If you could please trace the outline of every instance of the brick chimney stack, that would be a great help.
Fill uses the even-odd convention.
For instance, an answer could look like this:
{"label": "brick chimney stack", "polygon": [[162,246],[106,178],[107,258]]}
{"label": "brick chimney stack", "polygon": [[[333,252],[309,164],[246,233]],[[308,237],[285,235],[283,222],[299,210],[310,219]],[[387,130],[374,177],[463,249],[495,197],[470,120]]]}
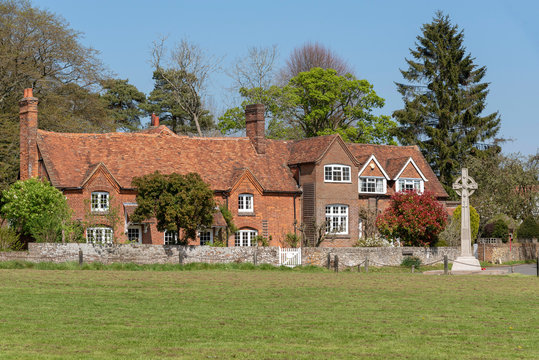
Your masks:
{"label": "brick chimney stack", "polygon": [[154,127],[158,127],[159,125],[159,116],[158,116],[154,113],[152,113],[151,116],[151,126]]}
{"label": "brick chimney stack", "polygon": [[38,160],[37,139],[38,117],[38,99],[33,96],[33,88],[28,88],[24,90],[24,97],[19,102],[20,112],[19,110],[20,120],[20,179],[25,180],[31,177],[38,177]]}
{"label": "brick chimney stack", "polygon": [[251,105],[247,105],[245,112],[246,122],[246,134],[247,136],[253,144],[258,154],[265,154],[266,150],[265,126],[264,109],[264,104],[253,104]]}

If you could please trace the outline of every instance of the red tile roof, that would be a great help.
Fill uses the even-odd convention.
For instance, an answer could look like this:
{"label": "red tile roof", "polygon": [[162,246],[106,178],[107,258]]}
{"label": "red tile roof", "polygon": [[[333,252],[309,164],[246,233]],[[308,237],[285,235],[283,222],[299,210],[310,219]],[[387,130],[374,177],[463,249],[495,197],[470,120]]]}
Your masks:
{"label": "red tile roof", "polygon": [[428,181],[424,185],[425,190],[433,193],[438,197],[448,197],[446,192],[420,151],[416,146],[395,146],[387,145],[357,144],[347,144],[356,158],[361,161],[360,168],[368,158],[373,154],[392,179],[396,176],[410,156]]}
{"label": "red tile roof", "polygon": [[122,188],[131,188],[132,178],[158,171],[164,173],[180,173],[197,172],[215,190],[230,190],[247,169],[265,191],[290,192],[298,191],[293,175],[288,165],[315,162],[321,159],[331,145],[336,141],[341,143],[360,168],[373,153],[387,173],[392,179],[400,170],[410,156],[428,180],[425,184],[425,189],[433,192],[436,196],[447,197],[447,194],[417,147],[413,146],[396,146],[361,144],[344,144],[338,135],[330,135],[296,141],[267,140],[266,153],[258,155],[249,138],[218,137],[206,138],[178,136],[164,126],[160,126],[135,133],[80,134],[48,132],[38,129],[38,145],[52,184],[59,188],[74,188],[81,187],[87,178],[101,166],[105,169]]}
{"label": "red tile roof", "polygon": [[190,138],[161,131],[155,134],[145,132],[133,133],[80,134],[57,133],[38,130],[38,145],[53,185],[60,188],[73,187],[80,187],[85,179],[95,168],[96,164],[103,163],[123,188],[132,188],[131,182],[134,177],[158,171],[165,173],[179,173],[198,172],[207,183],[215,190],[226,190],[232,187],[237,176],[237,169],[248,168],[257,178],[264,190],[275,191],[298,191],[296,183],[286,163],[290,155],[286,142],[281,141],[267,140],[266,154],[258,154],[248,138]]}

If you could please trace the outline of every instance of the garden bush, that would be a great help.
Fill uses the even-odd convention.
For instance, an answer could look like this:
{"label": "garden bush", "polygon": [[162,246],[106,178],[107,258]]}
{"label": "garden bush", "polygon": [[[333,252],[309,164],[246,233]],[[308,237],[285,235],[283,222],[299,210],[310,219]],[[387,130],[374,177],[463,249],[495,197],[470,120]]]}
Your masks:
{"label": "garden bush", "polygon": [[16,251],[22,249],[22,244],[19,240],[19,234],[11,228],[5,227],[0,226],[0,251]]}
{"label": "garden bush", "polygon": [[427,192],[420,194],[413,192],[398,192],[391,197],[389,207],[380,215],[376,221],[376,225],[380,233],[388,239],[399,239],[401,244],[409,246],[431,246],[435,244],[439,233],[445,228],[447,221],[447,214],[442,204],[437,201],[433,194]]}
{"label": "garden bush", "polygon": [[404,257],[401,263],[401,266],[408,267],[416,266],[414,267],[417,269],[420,267],[421,263],[421,259],[417,258],[419,257],[409,256],[405,256],[407,257]]}
{"label": "garden bush", "polygon": [[525,219],[519,227],[518,232],[518,238],[522,239],[526,239],[539,238],[539,221],[535,217],[531,216]]}

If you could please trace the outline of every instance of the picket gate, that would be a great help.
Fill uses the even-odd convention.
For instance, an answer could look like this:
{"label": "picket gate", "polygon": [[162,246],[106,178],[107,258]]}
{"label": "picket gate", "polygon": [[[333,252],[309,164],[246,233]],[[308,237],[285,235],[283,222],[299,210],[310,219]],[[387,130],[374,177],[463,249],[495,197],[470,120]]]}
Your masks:
{"label": "picket gate", "polygon": [[279,265],[282,266],[293,267],[302,265],[301,264],[301,248],[283,248],[279,247]]}

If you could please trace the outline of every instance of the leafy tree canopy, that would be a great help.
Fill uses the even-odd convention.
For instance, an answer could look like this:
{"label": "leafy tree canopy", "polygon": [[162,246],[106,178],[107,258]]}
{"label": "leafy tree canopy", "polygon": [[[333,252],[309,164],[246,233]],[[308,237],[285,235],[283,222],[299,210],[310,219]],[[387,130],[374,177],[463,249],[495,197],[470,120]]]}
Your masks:
{"label": "leafy tree canopy", "polygon": [[514,220],[522,220],[530,216],[537,216],[539,212],[539,171],[539,155],[524,157],[518,154],[504,155],[500,153],[482,157],[471,156],[467,157],[465,162],[470,174],[478,184],[478,188],[470,198],[470,202],[477,210],[481,217],[481,227],[497,214],[505,214]]}
{"label": "leafy tree canopy", "polygon": [[440,180],[449,190],[466,154],[477,154],[481,152],[479,144],[493,138],[499,130],[500,118],[498,112],[482,116],[481,112],[485,109],[489,83],[481,82],[486,72],[486,67],[478,67],[463,45],[464,36],[457,26],[452,24],[448,16],[438,11],[431,23],[423,25],[421,35],[417,37],[415,48],[410,50],[413,59],[406,59],[409,69],[400,71],[406,83],[397,83],[397,88],[404,101],[404,108],[393,113],[394,118],[399,122],[397,134],[400,141],[405,145],[418,145],[431,166],[439,175]]}
{"label": "leafy tree canopy", "polygon": [[47,182],[34,178],[23,181],[18,181],[9,188],[3,191],[0,212],[3,217],[9,220],[12,226],[24,235],[37,237],[35,236],[43,233],[43,228],[51,230],[55,239],[58,232],[70,219],[71,212],[62,193]]}
{"label": "leafy tree canopy", "polygon": [[131,131],[139,129],[141,125],[140,121],[140,117],[144,115],[144,111],[141,109],[141,105],[145,103],[146,99],[145,94],[141,92],[133,85],[128,83],[129,80],[115,79],[102,80],[101,84],[105,92],[101,98],[106,101],[107,107],[110,111],[115,124],[119,129]]}
{"label": "leafy tree canopy", "polygon": [[197,230],[211,226],[215,207],[213,192],[197,173],[182,175],[175,173],[166,176],[157,172],[140,177],[134,178],[132,184],[138,189],[137,200],[138,206],[133,215],[133,221],[141,221],[153,217],[157,218],[157,227],[159,231],[178,231],[181,236],[182,243],[187,245],[188,239],[195,239]]}
{"label": "leafy tree canopy", "polygon": [[364,80],[359,80],[349,74],[341,76],[333,69],[314,68],[307,72],[303,72],[291,79],[285,87],[272,86],[266,90],[261,88],[245,89],[240,89],[240,95],[245,99],[241,108],[231,108],[219,120],[219,127],[223,134],[245,129],[244,107],[249,104],[260,103],[265,105],[267,118],[270,118],[268,129],[269,137],[282,138],[297,138],[310,137],[333,133],[339,133],[349,141],[377,143],[393,143],[391,129],[396,125],[386,116],[376,116],[371,113],[374,108],[381,108],[385,101],[376,94],[371,84]]}
{"label": "leafy tree canopy", "polygon": [[16,180],[18,169],[19,140],[18,119],[18,102],[22,96],[24,88],[33,87],[34,95],[40,99],[40,128],[47,130],[66,131],[106,131],[112,129],[112,121],[106,111],[106,104],[98,100],[98,95],[94,92],[98,87],[100,80],[105,77],[105,70],[97,55],[98,51],[80,44],[81,34],[70,28],[67,22],[59,16],[32,6],[31,2],[24,0],[7,0],[0,3],[0,189],[4,189]]}

